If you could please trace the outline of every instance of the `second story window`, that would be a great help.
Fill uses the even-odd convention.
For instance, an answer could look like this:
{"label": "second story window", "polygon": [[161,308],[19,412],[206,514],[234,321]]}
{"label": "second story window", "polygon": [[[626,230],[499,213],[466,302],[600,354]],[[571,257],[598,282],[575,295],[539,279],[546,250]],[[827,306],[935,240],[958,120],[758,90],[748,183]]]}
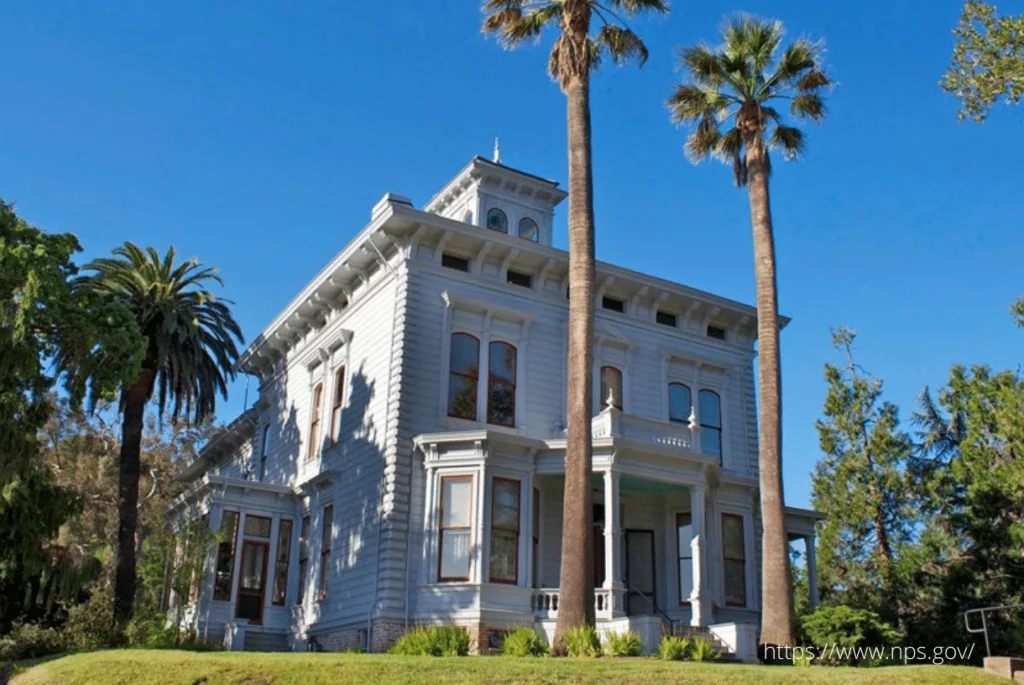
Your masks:
{"label": "second story window", "polygon": [[622,396],[622,372],[618,369],[612,366],[603,366],[600,371],[600,400],[599,404],[602,409],[607,405],[609,393],[611,393],[613,406],[620,411],[623,409]]}
{"label": "second story window", "polygon": [[478,338],[465,333],[454,333],[451,338],[448,398],[448,416],[473,420],[477,420],[477,389],[479,378],[479,358],[480,344]]}
{"label": "second story window", "polygon": [[323,383],[318,383],[314,388],[311,406],[311,417],[308,449],[307,454],[307,460],[313,459],[317,452],[318,444],[320,437],[320,417],[322,408],[323,390]]}
{"label": "second story window", "polygon": [[504,342],[492,342],[489,347],[488,393],[487,410],[487,422],[493,424],[514,427],[515,423],[516,376],[517,354],[516,347]]}
{"label": "second story window", "polygon": [[716,392],[709,390],[700,390],[699,395],[699,411],[701,438],[701,453],[722,457],[722,437],[721,404],[720,397]]}
{"label": "second story window", "polygon": [[519,237],[536,242],[539,240],[539,230],[536,222],[529,218],[524,218],[519,221],[518,232]]}
{"label": "second story window", "polygon": [[683,383],[673,382],[668,385],[669,403],[669,420],[673,422],[688,424],[692,408],[691,395],[690,388]]}
{"label": "second story window", "polygon": [[337,442],[340,432],[340,424],[344,395],[345,367],[341,366],[335,371],[332,409],[330,431],[331,429],[331,443]]}
{"label": "second story window", "polygon": [[261,437],[260,457],[259,468],[259,481],[264,481],[268,456],[269,443],[270,425],[269,423],[264,426]]}
{"label": "second story window", "polygon": [[508,233],[508,222],[506,214],[500,208],[492,208],[487,212],[486,219],[486,228],[503,233]]}

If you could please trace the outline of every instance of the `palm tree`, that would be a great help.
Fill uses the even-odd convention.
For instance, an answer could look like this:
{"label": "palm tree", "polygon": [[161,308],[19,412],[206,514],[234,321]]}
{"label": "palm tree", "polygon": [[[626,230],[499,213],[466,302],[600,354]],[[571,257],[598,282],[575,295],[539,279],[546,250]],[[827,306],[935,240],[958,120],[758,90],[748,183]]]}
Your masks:
{"label": "palm tree", "polygon": [[774,241],[769,197],[770,149],[780,151],[785,160],[797,159],[804,148],[803,131],[787,123],[776,104],[788,102],[791,117],[820,123],[826,113],[822,92],[832,84],[820,62],[822,46],[804,39],[797,39],[780,51],[784,30],[781,23],[738,14],[722,28],[723,45],[716,48],[700,45],[681,49],[679,60],[686,77],[668,100],[673,122],[696,124],[683,149],[694,164],[712,156],[733,166],[735,184],[748,190],[754,245],[758,339],[760,483],[763,538],[761,645],[789,645],[793,644],[792,595],[788,565],[788,545],[784,525],[784,501],[781,470],[781,387],[779,332]]}
{"label": "palm tree", "polygon": [[626,26],[623,19],[647,11],[667,13],[667,3],[662,0],[486,0],[483,32],[495,34],[503,46],[512,49],[530,40],[538,40],[545,28],[554,27],[557,32],[548,62],[549,73],[566,95],[569,172],[569,318],[567,428],[559,611],[554,640],[556,651],[561,650],[565,631],[580,624],[594,624],[591,483],[592,464],[591,439],[595,250],[591,145],[590,74],[606,53],[617,65],[634,59],[642,66],[649,54],[641,39]]}
{"label": "palm tree", "polygon": [[210,282],[223,285],[214,268],[202,267],[195,258],[176,264],[173,246],[162,259],[153,247],[143,250],[129,241],[113,251],[114,257],[96,259],[84,268],[94,273],[83,276],[77,285],[121,302],[133,312],[147,345],[136,380],[121,388],[120,409],[124,413],[119,463],[118,508],[119,519],[114,601],[115,620],[122,627],[132,616],[136,581],[136,542],[141,445],[145,407],[155,393],[161,417],[170,402],[170,417],[175,422],[181,415],[198,423],[214,415],[217,393],[226,398],[228,380],[233,378],[242,334],[229,309],[230,301],[218,299],[204,287]]}

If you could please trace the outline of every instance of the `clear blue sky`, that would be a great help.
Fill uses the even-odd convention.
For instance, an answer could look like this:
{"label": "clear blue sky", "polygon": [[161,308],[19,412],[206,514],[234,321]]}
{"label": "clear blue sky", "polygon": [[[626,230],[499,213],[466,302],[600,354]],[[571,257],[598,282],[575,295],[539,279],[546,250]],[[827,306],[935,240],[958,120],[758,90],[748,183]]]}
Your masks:
{"label": "clear blue sky", "polygon": [[[480,34],[479,4],[474,0],[180,2],[9,0],[0,13],[0,80],[6,104],[0,109],[0,195],[41,228],[78,233],[89,259],[127,240],[178,250],[221,268],[245,333],[253,338],[368,219],[370,207],[388,190],[408,195],[420,206],[474,154],[488,154],[497,134],[507,164],[564,182],[566,178],[564,99],[545,74],[546,54],[541,46],[507,54]],[[663,103],[675,79],[674,48],[700,40],[714,41],[723,15],[739,9],[782,19],[792,34],[826,39],[828,66],[838,82],[825,126],[809,130],[809,153],[800,164],[777,164],[772,186],[782,311],[794,318],[783,334],[785,478],[789,503],[806,506],[818,447],[814,425],[824,398],[822,363],[834,359],[828,327],[844,323],[858,330],[860,362],[886,381],[887,393],[907,414],[922,385],[944,382],[951,362],[986,362],[1005,369],[1020,363],[1024,333],[1013,329],[1006,308],[1024,289],[1021,149],[1024,111],[1004,107],[982,126],[956,123],[954,101],[935,86],[949,56],[960,0],[869,0],[857,3],[675,1],[670,17],[633,23],[651,49],[644,69],[607,67],[595,77],[592,100],[598,258],[748,302],[754,298],[747,198],[731,186],[731,171],[717,162],[693,168],[680,154],[684,133],[670,125]],[[242,381],[218,414],[228,420],[242,408]],[[565,247],[564,209],[558,216],[557,245]]]}

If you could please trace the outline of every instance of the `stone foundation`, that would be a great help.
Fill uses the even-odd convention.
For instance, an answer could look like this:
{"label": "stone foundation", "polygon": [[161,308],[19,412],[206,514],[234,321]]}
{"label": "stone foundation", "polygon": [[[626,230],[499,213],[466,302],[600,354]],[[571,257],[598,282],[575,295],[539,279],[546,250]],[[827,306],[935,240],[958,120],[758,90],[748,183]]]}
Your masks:
{"label": "stone foundation", "polygon": [[370,647],[370,651],[375,653],[382,652],[386,652],[407,631],[404,621],[382,619],[374,621],[371,634]]}

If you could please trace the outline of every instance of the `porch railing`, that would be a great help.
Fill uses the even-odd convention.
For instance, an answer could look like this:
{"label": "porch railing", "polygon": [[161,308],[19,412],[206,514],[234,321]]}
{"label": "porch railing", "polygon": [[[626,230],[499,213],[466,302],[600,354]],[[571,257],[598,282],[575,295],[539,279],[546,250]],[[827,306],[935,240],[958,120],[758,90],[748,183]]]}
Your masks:
{"label": "porch railing", "polygon": [[592,437],[598,438],[621,437],[671,448],[689,450],[695,443],[693,436],[694,432],[689,425],[656,420],[624,413],[612,407],[606,409],[592,419]]}
{"label": "porch railing", "polygon": [[[538,618],[547,619],[553,619],[557,618],[559,604],[560,592],[559,588],[542,588],[534,591],[531,597],[531,609]],[[613,611],[613,597],[611,591],[603,588],[595,588],[595,615],[600,618],[610,618]]]}

